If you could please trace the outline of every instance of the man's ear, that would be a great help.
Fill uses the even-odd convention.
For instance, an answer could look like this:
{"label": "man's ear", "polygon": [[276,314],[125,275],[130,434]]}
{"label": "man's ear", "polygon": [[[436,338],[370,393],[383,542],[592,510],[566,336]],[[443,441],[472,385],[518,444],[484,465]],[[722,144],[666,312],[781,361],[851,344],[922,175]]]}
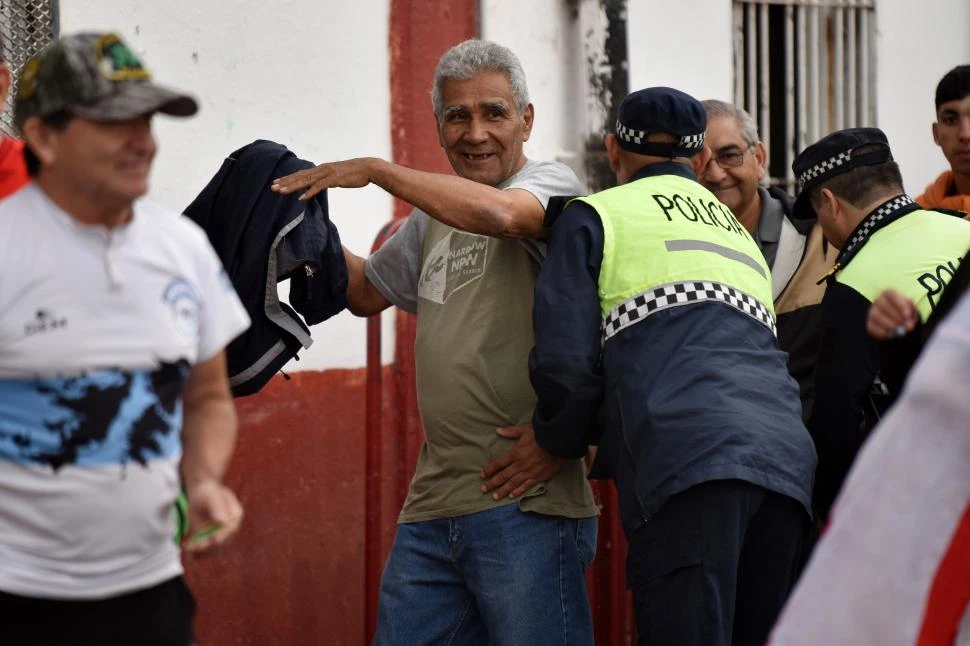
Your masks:
{"label": "man's ear", "polygon": [[616,174],[619,172],[621,148],[619,146],[614,133],[608,133],[604,139],[604,143],[611,170]]}
{"label": "man's ear", "polygon": [[534,121],[534,106],[530,102],[526,107],[521,115],[525,126],[523,133],[523,142],[529,141]]}
{"label": "man's ear", "polygon": [[441,123],[437,115],[435,115],[436,132],[438,138],[439,144],[444,150],[445,146],[445,143],[442,131]]}
{"label": "man's ear", "polygon": [[832,220],[836,222],[841,222],[845,216],[845,211],[839,198],[828,188],[822,188],[819,193],[820,202],[822,206],[827,206],[831,215]]}
{"label": "man's ear", "polygon": [[759,169],[758,179],[759,181],[763,179],[766,173],[767,156],[766,149],[762,141],[758,141],[754,147],[754,153]]}
{"label": "man's ear", "polygon": [[21,134],[26,144],[40,161],[42,165],[51,165],[57,158],[57,131],[46,124],[41,118],[34,116],[27,119],[21,127]]}
{"label": "man's ear", "polygon": [[937,121],[932,124],[932,132],[934,143],[939,146],[940,145],[939,130],[939,125]]}

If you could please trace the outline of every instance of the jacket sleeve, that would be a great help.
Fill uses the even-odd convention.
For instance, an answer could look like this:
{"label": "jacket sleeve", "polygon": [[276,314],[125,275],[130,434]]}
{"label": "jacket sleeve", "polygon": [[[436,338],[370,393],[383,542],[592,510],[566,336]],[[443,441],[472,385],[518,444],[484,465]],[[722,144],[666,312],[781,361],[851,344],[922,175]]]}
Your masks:
{"label": "jacket sleeve", "polygon": [[530,355],[530,377],[538,399],[533,421],[537,441],[545,450],[560,457],[577,458],[584,455],[588,445],[597,441],[596,420],[602,399],[603,383],[600,362],[601,349],[598,280],[602,260],[603,234],[599,217],[588,205],[574,202],[559,217],[550,235],[546,261],[536,284],[534,311],[535,346]]}
{"label": "jacket sleeve", "polygon": [[878,371],[878,351],[876,343],[866,334],[866,318],[870,302],[859,293],[846,285],[833,281],[827,288],[823,303],[821,338],[815,380],[815,401],[809,427],[816,445],[818,456],[815,492],[816,510],[823,519],[827,515],[861,445],[865,435],[864,421],[866,403],[875,377]]}

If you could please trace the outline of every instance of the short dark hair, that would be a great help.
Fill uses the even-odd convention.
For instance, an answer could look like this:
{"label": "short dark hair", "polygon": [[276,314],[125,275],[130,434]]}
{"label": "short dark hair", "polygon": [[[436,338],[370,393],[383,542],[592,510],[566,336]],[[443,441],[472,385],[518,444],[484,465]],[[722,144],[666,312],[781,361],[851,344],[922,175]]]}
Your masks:
{"label": "short dark hair", "polygon": [[[59,111],[42,119],[45,124],[57,131],[63,131],[74,116],[69,111]],[[25,144],[23,148],[23,154],[28,175],[33,178],[37,176],[41,168],[41,163],[39,159],[31,149],[29,145]]]}
{"label": "short dark hair", "polygon": [[[821,190],[826,187],[836,195],[858,208],[865,206],[884,194],[889,193],[897,194],[903,192],[903,181],[897,162],[890,160],[878,164],[861,166],[834,176],[815,187],[810,195],[810,199],[814,208],[821,206]],[[859,146],[852,151],[853,156],[874,152],[882,147],[877,144]]]}
{"label": "short dark hair", "polygon": [[938,112],[943,103],[962,99],[970,95],[970,65],[960,65],[949,71],[940,81],[937,86],[935,96],[935,107]]}

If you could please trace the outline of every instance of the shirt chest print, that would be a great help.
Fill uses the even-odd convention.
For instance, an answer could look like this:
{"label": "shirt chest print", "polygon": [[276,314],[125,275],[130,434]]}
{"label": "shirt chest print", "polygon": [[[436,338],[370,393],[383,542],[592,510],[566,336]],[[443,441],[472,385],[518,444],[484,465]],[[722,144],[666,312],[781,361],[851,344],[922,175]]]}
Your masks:
{"label": "shirt chest print", "polygon": [[418,288],[419,297],[442,304],[456,291],[482,277],[485,272],[489,242],[489,237],[456,231],[452,231],[436,243],[426,258],[423,266]]}

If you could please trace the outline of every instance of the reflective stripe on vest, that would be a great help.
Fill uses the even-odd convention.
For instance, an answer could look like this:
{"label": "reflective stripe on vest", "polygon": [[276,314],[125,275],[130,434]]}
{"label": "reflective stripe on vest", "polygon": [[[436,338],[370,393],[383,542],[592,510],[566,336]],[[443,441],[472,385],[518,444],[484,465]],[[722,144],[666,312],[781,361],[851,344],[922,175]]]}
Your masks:
{"label": "reflective stripe on vest", "polygon": [[663,285],[631,298],[612,310],[603,323],[603,343],[623,329],[641,321],[655,312],[677,306],[706,301],[720,301],[753,318],[767,327],[773,334],[777,335],[775,317],[761,302],[747,294],[729,286],[713,282],[700,281],[674,283]]}
{"label": "reflective stripe on vest", "polygon": [[604,339],[659,309],[706,300],[719,300],[753,317],[773,330],[774,322],[770,274],[762,253],[753,239],[728,209],[696,181],[675,175],[658,175],[644,178],[580,199],[597,211],[603,226],[603,255],[598,284]]}

